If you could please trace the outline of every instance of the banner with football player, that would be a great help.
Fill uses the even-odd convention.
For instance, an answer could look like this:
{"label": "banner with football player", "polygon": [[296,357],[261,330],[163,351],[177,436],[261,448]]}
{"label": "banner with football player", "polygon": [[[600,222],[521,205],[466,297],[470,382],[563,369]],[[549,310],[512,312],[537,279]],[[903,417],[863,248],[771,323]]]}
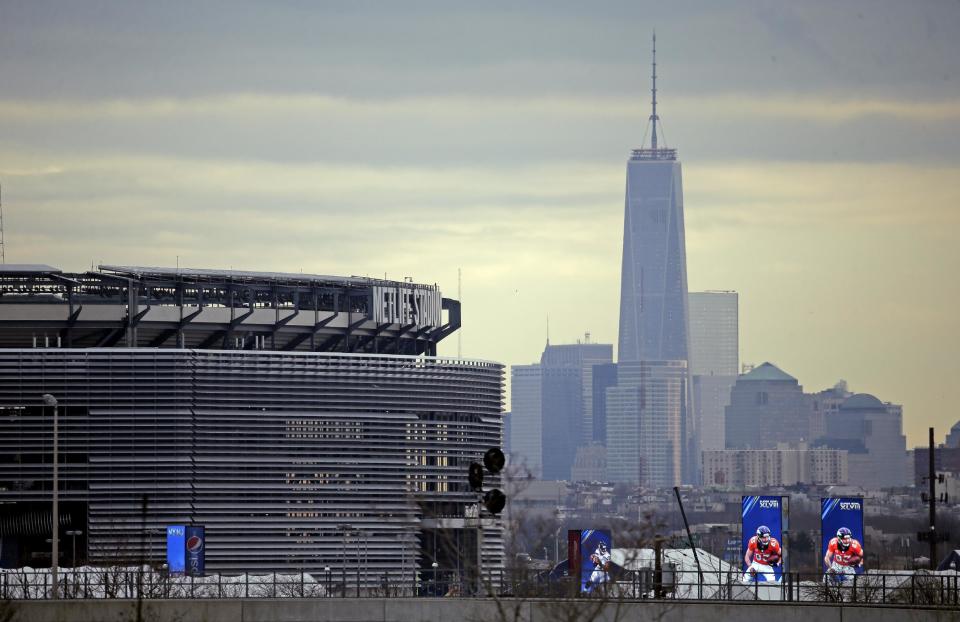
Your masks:
{"label": "banner with football player", "polygon": [[821,498],[821,551],[823,555],[824,571],[827,577],[835,582],[843,582],[848,576],[864,573],[863,526],[863,498]]}
{"label": "banner with football player", "polygon": [[782,528],[783,498],[778,496],[742,496],[742,537],[743,569],[742,582],[747,583],[780,583],[783,571]]}
{"label": "banner with football player", "polygon": [[612,562],[611,554],[612,548],[612,539],[610,531],[606,530],[584,530],[580,531],[581,575],[581,592],[592,592],[603,584],[611,580]]}

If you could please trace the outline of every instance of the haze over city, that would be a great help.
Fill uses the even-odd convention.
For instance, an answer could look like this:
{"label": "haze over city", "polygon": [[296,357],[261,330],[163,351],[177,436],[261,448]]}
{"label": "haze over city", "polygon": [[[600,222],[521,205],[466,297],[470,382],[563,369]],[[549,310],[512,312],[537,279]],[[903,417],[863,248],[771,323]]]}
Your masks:
{"label": "haze over city", "polygon": [[[945,432],[957,419],[951,387],[957,375],[960,246],[951,238],[960,220],[960,75],[960,5],[954,2],[773,5],[753,2],[551,4],[359,3],[324,7],[302,2],[173,4],[7,2],[0,9],[0,158],[7,263],[46,263],[76,271],[100,263],[360,274],[438,283],[447,297],[456,297],[458,267],[463,272],[463,355],[514,364],[537,360],[545,342],[548,313],[551,342],[570,343],[589,331],[594,341],[617,344],[625,159],[643,141],[649,108],[649,35],[657,31],[660,111],[667,145],[679,149],[684,165],[688,289],[730,289],[740,293],[741,361],[776,363],[813,392],[844,379],[854,388],[903,405],[908,447],[923,443],[928,425]],[[456,354],[457,340],[446,339],[439,354]]]}

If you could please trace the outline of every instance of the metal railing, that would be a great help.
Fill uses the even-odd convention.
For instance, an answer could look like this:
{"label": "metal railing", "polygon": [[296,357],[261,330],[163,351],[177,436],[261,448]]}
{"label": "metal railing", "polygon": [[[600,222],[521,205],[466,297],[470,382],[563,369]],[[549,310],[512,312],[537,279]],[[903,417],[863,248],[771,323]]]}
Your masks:
{"label": "metal railing", "polygon": [[[804,602],[815,603],[876,604],[960,608],[960,573],[891,572],[848,575],[785,573],[779,580],[757,581],[736,571],[692,571],[643,569],[623,572],[614,580],[586,586],[575,577],[552,578],[529,570],[512,576],[505,574],[490,582],[462,570],[422,569],[414,573],[384,575],[378,580],[365,579],[351,582],[351,576],[330,572],[267,573],[254,575],[190,577],[172,576],[149,569],[124,568],[66,570],[59,575],[59,599],[354,598],[412,598],[435,597],[458,598],[584,598],[629,601],[655,600]],[[42,570],[0,570],[0,600],[41,600],[53,597],[49,571]]]}

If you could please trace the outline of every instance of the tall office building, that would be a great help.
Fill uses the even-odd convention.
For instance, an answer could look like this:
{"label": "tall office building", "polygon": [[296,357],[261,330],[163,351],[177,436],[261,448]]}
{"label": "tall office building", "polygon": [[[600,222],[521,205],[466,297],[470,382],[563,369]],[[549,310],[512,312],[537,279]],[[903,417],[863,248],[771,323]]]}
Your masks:
{"label": "tall office building", "polygon": [[617,386],[606,389],[607,429],[607,470],[610,481],[637,484],[660,488],[681,484],[683,465],[683,414],[686,410],[686,401],[688,394],[686,361],[644,361],[619,363],[617,373]]}
{"label": "tall office building", "polygon": [[[627,163],[618,354],[618,362],[683,360],[683,373],[687,373],[689,353],[686,262],[681,167],[676,150],[659,146],[658,141],[659,118],[656,107],[656,61],[654,36],[652,87],[651,139],[649,148],[634,149]],[[696,435],[689,405],[690,393],[683,399],[685,411],[681,415],[681,431],[684,479],[691,481],[695,472]],[[689,382],[683,383],[689,392]]]}
{"label": "tall office building", "polygon": [[687,311],[687,286],[681,169],[676,150],[658,146],[657,133],[659,118],[656,111],[656,65],[654,49],[651,128],[651,148],[634,149],[627,164],[618,357],[620,362],[648,360],[688,360]]}
{"label": "tall office building", "polygon": [[945,439],[945,446],[951,448],[960,448],[960,420],[951,427],[951,428]]}
{"label": "tall office building", "polygon": [[739,376],[731,392],[729,405],[725,411],[725,443],[727,449],[774,449],[778,443],[797,443],[809,439],[809,411],[802,387],[796,379],[770,363],[766,362],[747,373]]}
{"label": "tall office building", "polygon": [[547,345],[541,358],[542,467],[542,478],[549,480],[570,480],[578,446],[589,444],[593,438],[593,366],[612,362],[612,344],[576,343],[578,344]]}
{"label": "tall office building", "polygon": [[737,376],[739,366],[739,350],[738,293],[733,291],[706,291],[702,292],[690,292],[688,298],[689,305],[690,353],[690,375],[695,376]]}
{"label": "tall office building", "polygon": [[542,474],[542,417],[541,402],[542,398],[541,371],[539,363],[529,365],[515,365],[511,367],[510,453],[511,464],[526,469],[535,477],[539,478]]}
{"label": "tall office building", "polygon": [[731,291],[707,291],[689,293],[690,362],[694,429],[696,433],[696,447],[695,459],[699,460],[703,451],[720,450],[725,449],[725,408],[729,403],[731,390],[736,380],[739,363],[739,344],[738,293]]}
{"label": "tall office building", "polygon": [[815,442],[826,435],[826,420],[838,412],[844,402],[853,395],[849,390],[845,381],[840,380],[831,388],[805,396],[809,413],[809,419],[810,431],[809,438],[811,442]]}
{"label": "tall office building", "polygon": [[607,427],[606,418],[606,389],[617,385],[617,363],[608,363],[594,366],[592,371],[593,379],[593,388],[592,392],[593,402],[593,441],[602,445],[606,444]]}
{"label": "tall office building", "polygon": [[691,378],[693,407],[696,435],[696,442],[700,452],[712,450],[723,450],[726,446],[726,408],[730,405],[731,392],[737,378],[736,376],[725,376],[696,375]]}
{"label": "tall office building", "polygon": [[902,406],[883,402],[870,394],[854,394],[846,399],[835,412],[829,413],[826,419],[826,435],[817,443],[830,448],[848,450],[849,459],[849,483],[869,490],[910,485],[913,480],[913,468],[906,450],[906,440],[902,430]]}

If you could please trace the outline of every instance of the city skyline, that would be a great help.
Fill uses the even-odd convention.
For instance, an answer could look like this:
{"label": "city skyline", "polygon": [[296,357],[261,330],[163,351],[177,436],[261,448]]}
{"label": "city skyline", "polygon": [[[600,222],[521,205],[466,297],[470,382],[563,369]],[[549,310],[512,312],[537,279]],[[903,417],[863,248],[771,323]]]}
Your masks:
{"label": "city skyline", "polygon": [[[457,297],[457,270],[463,271],[463,355],[514,364],[534,362],[543,348],[549,312],[552,343],[569,343],[589,330],[595,342],[616,344],[622,227],[623,159],[641,142],[649,105],[648,33],[658,30],[659,94],[669,146],[683,146],[689,290],[733,289],[740,293],[742,362],[774,362],[814,392],[845,379],[852,388],[903,405],[908,447],[923,444],[929,425],[942,437],[957,419],[946,386],[960,371],[955,313],[960,293],[949,266],[960,265],[960,251],[951,238],[959,213],[960,78],[953,61],[960,53],[960,8],[936,3],[765,6],[736,1],[727,6],[606,3],[600,9],[561,4],[556,8],[368,5],[330,10],[291,3],[237,10],[226,4],[179,10],[168,6],[103,4],[95,10],[38,3],[0,6],[0,169],[7,263],[48,263],[73,271],[98,263],[364,274],[438,282],[445,296]],[[446,340],[440,354],[456,355],[456,340]]]}

